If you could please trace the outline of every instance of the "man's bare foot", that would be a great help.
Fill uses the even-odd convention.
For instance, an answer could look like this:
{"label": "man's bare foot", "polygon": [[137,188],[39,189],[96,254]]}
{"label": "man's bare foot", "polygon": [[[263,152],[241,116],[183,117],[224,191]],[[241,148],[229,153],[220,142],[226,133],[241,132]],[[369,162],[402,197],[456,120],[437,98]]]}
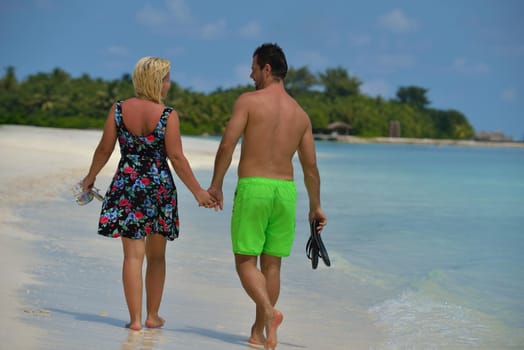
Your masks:
{"label": "man's bare foot", "polygon": [[247,341],[247,344],[251,347],[259,349],[263,349],[264,345],[264,341],[262,341],[262,342],[255,338],[256,337],[251,336]]}
{"label": "man's bare foot", "polygon": [[254,324],[251,328],[251,335],[247,342],[251,347],[258,348],[263,348],[265,341],[264,333],[264,329],[258,330],[256,326],[256,324]]}
{"label": "man's bare foot", "polygon": [[158,316],[154,317],[150,316],[149,315],[145,322],[145,326],[148,328],[160,328],[164,326],[165,322],[166,321],[162,318]]}
{"label": "man's bare foot", "polygon": [[248,346],[249,346],[253,348],[259,349],[263,349],[264,348],[264,344],[263,343],[259,343],[251,338],[249,338],[247,342]]}
{"label": "man's bare foot", "polygon": [[136,322],[134,323],[129,323],[125,325],[126,328],[136,331],[140,331],[142,328],[141,324]]}
{"label": "man's bare foot", "polygon": [[267,331],[267,338],[265,344],[265,349],[275,349],[277,345],[277,328],[279,327],[283,320],[283,314],[279,311],[275,309],[274,310],[272,319],[268,320],[269,327]]}

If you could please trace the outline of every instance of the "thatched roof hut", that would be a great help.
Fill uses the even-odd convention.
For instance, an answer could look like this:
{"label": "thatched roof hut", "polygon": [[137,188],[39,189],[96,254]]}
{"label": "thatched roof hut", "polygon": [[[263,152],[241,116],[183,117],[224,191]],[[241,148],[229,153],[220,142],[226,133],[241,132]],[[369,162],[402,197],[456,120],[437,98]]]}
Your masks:
{"label": "thatched roof hut", "polygon": [[328,125],[327,128],[331,133],[335,132],[335,133],[343,135],[349,135],[350,133],[351,128],[352,128],[350,124],[343,122],[338,121],[340,122],[334,122]]}

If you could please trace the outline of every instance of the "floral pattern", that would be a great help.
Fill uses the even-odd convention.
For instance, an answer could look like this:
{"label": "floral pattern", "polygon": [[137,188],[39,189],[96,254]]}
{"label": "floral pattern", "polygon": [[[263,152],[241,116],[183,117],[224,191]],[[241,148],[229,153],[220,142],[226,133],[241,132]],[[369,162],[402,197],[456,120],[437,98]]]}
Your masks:
{"label": "floral pattern", "polygon": [[121,154],[121,158],[116,172],[108,189],[103,202],[98,229],[98,233],[105,236],[116,238],[121,236],[134,239],[139,239],[154,233],[162,234],[169,240],[173,240],[179,236],[179,225],[177,193],[171,172],[167,162],[164,142],[167,119],[173,108],[169,107],[165,108],[155,129],[149,136],[136,136],[127,130],[123,122],[121,105],[123,101],[118,101],[115,110],[115,117]]}

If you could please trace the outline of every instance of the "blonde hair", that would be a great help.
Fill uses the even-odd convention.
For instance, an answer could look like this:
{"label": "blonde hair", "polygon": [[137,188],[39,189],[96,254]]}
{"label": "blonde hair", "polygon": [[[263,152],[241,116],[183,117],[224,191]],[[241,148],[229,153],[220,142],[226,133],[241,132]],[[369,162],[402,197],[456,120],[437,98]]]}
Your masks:
{"label": "blonde hair", "polygon": [[170,71],[170,62],[166,59],[148,56],[140,59],[135,66],[132,79],[136,96],[142,98],[150,100],[161,104],[162,96],[163,80]]}

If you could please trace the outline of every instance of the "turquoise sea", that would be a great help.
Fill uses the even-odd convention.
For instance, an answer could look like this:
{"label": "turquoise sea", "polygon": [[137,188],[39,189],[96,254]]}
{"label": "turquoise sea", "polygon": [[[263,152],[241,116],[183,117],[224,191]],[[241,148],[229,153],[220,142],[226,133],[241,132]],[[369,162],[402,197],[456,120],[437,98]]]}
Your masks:
{"label": "turquoise sea", "polygon": [[[317,148],[322,184],[322,202],[329,221],[322,235],[333,263],[331,267],[320,266],[314,271],[304,253],[308,234],[307,218],[308,204],[300,167],[296,160],[295,173],[298,192],[297,235],[291,256],[283,261],[282,288],[279,305],[286,318],[279,334],[282,349],[524,349],[524,149],[483,148],[444,146],[359,144],[318,142]],[[225,208],[221,214],[197,208],[191,195],[178,180],[181,224],[181,237],[168,245],[168,278],[162,309],[169,323],[157,339],[146,346],[131,346],[122,325],[128,317],[122,296],[120,275],[121,249],[119,242],[95,235],[99,203],[80,207],[72,202],[68,182],[58,199],[43,203],[25,204],[17,209],[26,229],[37,236],[32,249],[42,262],[32,271],[43,284],[30,287],[24,299],[32,308],[49,310],[51,316],[32,317],[27,322],[48,330],[51,339],[69,339],[63,343],[74,348],[141,349],[245,349],[245,340],[254,309],[242,290],[234,270],[228,231],[232,197],[236,181],[236,169],[230,168],[224,184]],[[207,186],[211,170],[195,170],[198,179]],[[58,349],[62,346],[47,339],[39,349]],[[110,177],[100,177],[97,183],[102,189],[110,182]]]}
{"label": "turquoise sea", "polygon": [[330,219],[323,237],[333,257],[332,280],[325,290],[349,291],[346,302],[368,311],[374,325],[382,329],[385,342],[378,348],[397,349],[520,349],[524,348],[524,194],[524,149],[444,147],[440,146],[317,143],[322,181],[323,206]]}
{"label": "turquoise sea", "polygon": [[[297,236],[292,256],[284,261],[281,304],[290,304],[304,315],[313,308],[313,329],[322,337],[331,339],[326,348],[351,349],[524,349],[524,149],[516,149],[413,145],[351,144],[328,142],[317,142],[318,161],[322,185],[322,205],[328,217],[328,225],[323,234],[332,262],[332,267],[313,270],[305,256],[305,246],[308,236],[307,218],[308,204],[299,163],[295,161],[295,175],[298,191],[297,220]],[[235,182],[235,170],[230,169],[225,187],[225,195],[231,200]],[[224,210],[229,218],[230,207]],[[195,218],[187,218],[191,222],[199,220]]]}

